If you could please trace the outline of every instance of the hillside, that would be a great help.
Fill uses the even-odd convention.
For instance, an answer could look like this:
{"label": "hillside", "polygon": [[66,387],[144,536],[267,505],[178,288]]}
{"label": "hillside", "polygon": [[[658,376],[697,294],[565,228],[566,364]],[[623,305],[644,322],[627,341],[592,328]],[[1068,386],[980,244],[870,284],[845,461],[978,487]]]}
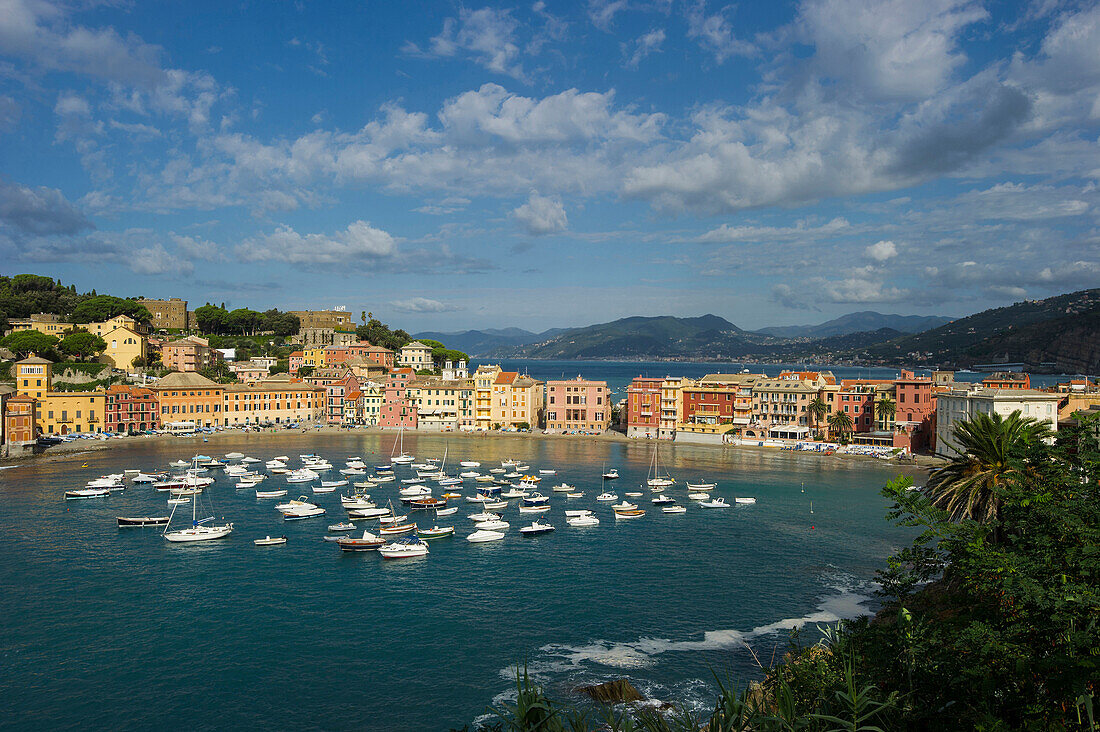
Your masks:
{"label": "hillside", "polygon": [[1091,289],[987,310],[922,333],[905,336],[849,352],[846,357],[862,361],[887,364],[902,363],[964,367],[996,361],[1025,363],[1034,368],[1042,364],[1055,364],[1052,368],[1058,371],[1096,373],[1100,368],[1100,330],[1097,326],[1100,315],[1100,289]]}
{"label": "hillside", "polygon": [[435,340],[447,343],[452,347],[466,352],[476,357],[514,348],[536,342],[547,340],[564,331],[560,328],[551,329],[538,334],[518,328],[470,330],[455,333],[423,332],[414,334],[414,338]]}
{"label": "hillside", "polygon": [[873,311],[860,311],[841,316],[817,325],[773,326],[760,329],[755,332],[777,337],[796,339],[800,338],[817,339],[890,329],[906,334],[918,333],[944,325],[953,319],[942,316],[927,316],[884,314]]}

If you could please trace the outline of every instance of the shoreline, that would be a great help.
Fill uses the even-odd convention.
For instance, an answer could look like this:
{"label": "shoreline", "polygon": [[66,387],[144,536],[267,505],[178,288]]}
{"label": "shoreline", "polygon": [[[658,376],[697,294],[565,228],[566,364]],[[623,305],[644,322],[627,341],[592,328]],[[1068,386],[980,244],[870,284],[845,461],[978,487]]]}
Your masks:
{"label": "shoreline", "polygon": [[[210,444],[231,436],[246,434],[250,437],[268,439],[321,434],[351,435],[355,434],[374,435],[398,434],[396,430],[387,430],[375,427],[349,429],[326,425],[307,429],[285,430],[274,429],[245,433],[232,429],[208,434],[183,437],[167,434],[114,437],[103,440],[77,440],[52,446],[40,452],[14,458],[0,459],[0,466],[8,468],[40,461],[50,462],[86,453],[98,452],[140,442],[166,442],[176,440],[187,443]],[[536,431],[525,433],[497,432],[427,432],[413,433],[433,436],[458,437],[464,439],[508,438],[518,440],[588,440],[617,443],[638,443],[659,442],[654,440],[631,438],[619,432],[609,430],[601,434],[580,436]],[[813,455],[821,459],[836,459],[872,461],[878,464],[907,465],[929,470],[944,463],[944,459],[928,455],[915,455],[913,461],[884,460],[870,456],[839,453],[828,455],[811,451],[794,451],[798,455]],[[745,450],[764,453],[780,453],[780,448],[739,445],[698,443],[679,443],[686,446],[735,451]],[[678,444],[674,442],[659,441],[663,444]]]}

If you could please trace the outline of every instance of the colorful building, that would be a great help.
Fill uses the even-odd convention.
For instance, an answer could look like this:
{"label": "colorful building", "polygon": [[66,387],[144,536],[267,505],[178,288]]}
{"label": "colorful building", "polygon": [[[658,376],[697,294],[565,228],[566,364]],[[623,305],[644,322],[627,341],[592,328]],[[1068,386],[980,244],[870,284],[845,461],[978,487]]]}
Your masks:
{"label": "colorful building", "polygon": [[104,412],[105,416],[104,432],[131,434],[157,429],[159,425],[159,404],[155,394],[151,389],[133,386],[117,385],[106,389]]}
{"label": "colorful building", "polygon": [[633,379],[631,385],[627,388],[626,409],[626,435],[634,439],[638,437],[656,439],[659,433],[660,423],[660,404],[664,378],[638,376]]}
{"label": "colorful building", "polygon": [[289,355],[288,362],[288,372],[293,376],[297,376],[300,368],[304,363],[304,353],[301,351],[294,351]]}
{"label": "colorful building", "polygon": [[384,428],[403,428],[416,430],[418,422],[418,418],[416,406],[409,397],[409,386],[415,375],[411,368],[399,368],[388,374],[383,389],[383,396],[379,418],[379,425]]}
{"label": "colorful building", "polygon": [[33,355],[20,361],[15,364],[16,390],[17,394],[28,396],[40,402],[44,399],[46,394],[52,388],[52,362]]}
{"label": "colorful building", "polygon": [[189,336],[184,338],[166,343],[161,347],[161,361],[164,368],[178,372],[194,372],[212,367],[223,358],[217,350],[210,347],[208,340],[197,336]]}
{"label": "colorful building", "polygon": [[397,357],[397,362],[399,366],[412,368],[417,371],[434,369],[434,362],[432,356],[432,348],[418,341],[412,341],[401,348]]}
{"label": "colorful building", "polygon": [[361,341],[355,344],[347,346],[349,357],[362,359],[366,361],[370,361],[387,368],[393,368],[395,365],[395,356],[394,352],[386,348],[374,345],[364,341]]}
{"label": "colorful building", "polygon": [[193,423],[195,427],[216,427],[224,424],[224,397],[226,386],[214,382],[196,373],[190,372],[173,372],[149,386],[156,395],[160,410],[160,422],[163,427],[168,427],[175,423]]}
{"label": "colorful building", "polygon": [[73,433],[91,433],[105,431],[105,392],[48,392],[39,404],[38,415],[39,420],[38,427],[43,434],[52,435],[63,435]]}
{"label": "colorful building", "polygon": [[967,388],[951,389],[938,393],[936,397],[936,416],[934,449],[937,454],[951,458],[959,455],[958,444],[954,437],[955,428],[960,422],[968,421],[979,414],[998,414],[1005,417],[1017,411],[1025,418],[1029,417],[1047,425],[1054,432],[1058,427],[1058,410],[1059,394],[1034,390],[1008,389],[991,389],[983,386],[971,385]]}
{"label": "colorful building", "polygon": [[409,382],[408,389],[409,400],[415,405],[417,417],[417,429],[432,431],[472,430],[476,427],[475,408],[475,388],[473,379],[445,379],[438,377],[420,376]]}
{"label": "colorful building", "polygon": [[561,432],[577,431],[590,432],[603,432],[610,426],[611,416],[610,391],[605,381],[586,380],[579,377],[571,380],[551,380],[546,383],[546,429]]}
{"label": "colorful building", "polygon": [[680,400],[680,421],[676,424],[676,441],[711,442],[722,442],[726,436],[739,437],[744,429],[752,422],[753,406],[753,387],[758,381],[768,378],[763,374],[725,374],[718,373],[706,375],[697,381],[682,385]]}
{"label": "colorful building", "polygon": [[778,377],[758,379],[753,385],[753,411],[752,422],[743,432],[744,436],[751,438],[803,440],[809,439],[814,422],[808,411],[809,404],[820,394],[826,385],[835,385],[836,381],[831,372],[818,372],[784,371]]}
{"label": "colorful building", "polygon": [[75,327],[75,323],[60,321],[58,315],[47,313],[32,314],[29,318],[15,319],[10,319],[8,324],[9,328],[7,333],[35,330],[44,334],[60,338]]}
{"label": "colorful building", "polygon": [[1019,372],[997,372],[982,380],[982,385],[988,388],[1009,390],[1014,389],[1031,389],[1030,374]]}
{"label": "colorful building", "polygon": [[266,426],[309,423],[316,422],[323,413],[325,401],[325,389],[294,378],[286,374],[278,374],[271,378],[245,384],[230,384],[225,386],[223,394],[223,424],[227,426],[250,425]]}
{"label": "colorful building", "polygon": [[300,319],[300,329],[311,329],[316,328],[340,330],[354,330],[351,314],[345,310],[337,309],[327,311],[314,311],[310,310],[289,312]]}
{"label": "colorful building", "polygon": [[148,357],[148,343],[146,338],[135,330],[125,326],[119,326],[101,335],[106,344],[106,348],[98,360],[103,363],[109,364],[112,368],[133,372],[135,360],[140,359],[143,363]]}
{"label": "colorful building", "polygon": [[37,400],[28,395],[16,393],[3,400],[2,420],[3,424],[3,449],[0,453],[7,457],[15,457],[32,452],[38,435],[37,426]]}

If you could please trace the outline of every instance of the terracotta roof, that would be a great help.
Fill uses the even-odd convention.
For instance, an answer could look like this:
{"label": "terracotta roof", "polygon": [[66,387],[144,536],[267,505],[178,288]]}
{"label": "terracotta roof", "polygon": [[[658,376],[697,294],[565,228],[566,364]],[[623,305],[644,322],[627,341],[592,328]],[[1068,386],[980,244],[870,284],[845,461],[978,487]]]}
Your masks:
{"label": "terracotta roof", "polygon": [[511,384],[518,378],[519,374],[518,372],[503,371],[498,374],[494,383],[497,384]]}
{"label": "terracotta roof", "polygon": [[363,394],[359,391],[354,391],[344,396],[344,400],[358,400]]}
{"label": "terracotta roof", "polygon": [[293,351],[289,356],[289,358],[299,357],[303,357],[304,353],[301,351]]}
{"label": "terracotta roof", "polygon": [[40,358],[36,356],[31,356],[29,357],[18,362],[18,363],[23,364],[52,364],[52,362],[45,359]]}
{"label": "terracotta roof", "polygon": [[191,388],[224,387],[197,373],[191,372],[172,372],[160,379],[153,387],[155,389],[178,388]]}

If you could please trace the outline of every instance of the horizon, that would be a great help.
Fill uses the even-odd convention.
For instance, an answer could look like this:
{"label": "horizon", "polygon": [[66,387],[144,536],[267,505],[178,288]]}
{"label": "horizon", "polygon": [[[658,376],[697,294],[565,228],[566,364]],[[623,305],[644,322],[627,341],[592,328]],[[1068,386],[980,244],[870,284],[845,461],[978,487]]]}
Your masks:
{"label": "horizon", "polygon": [[123,6],[11,0],[0,24],[0,145],[5,163],[0,179],[0,272],[40,272],[86,291],[220,303],[233,307],[366,311],[408,333],[520,328],[534,333],[638,317],[718,315],[745,330],[821,323],[852,312],[953,317],[1086,288],[1099,282],[1100,124],[1100,6],[1086,3],[864,0],[823,0],[726,6],[708,0],[596,1],[573,5],[428,3],[411,14],[404,7],[353,3],[235,8],[216,3]]}

